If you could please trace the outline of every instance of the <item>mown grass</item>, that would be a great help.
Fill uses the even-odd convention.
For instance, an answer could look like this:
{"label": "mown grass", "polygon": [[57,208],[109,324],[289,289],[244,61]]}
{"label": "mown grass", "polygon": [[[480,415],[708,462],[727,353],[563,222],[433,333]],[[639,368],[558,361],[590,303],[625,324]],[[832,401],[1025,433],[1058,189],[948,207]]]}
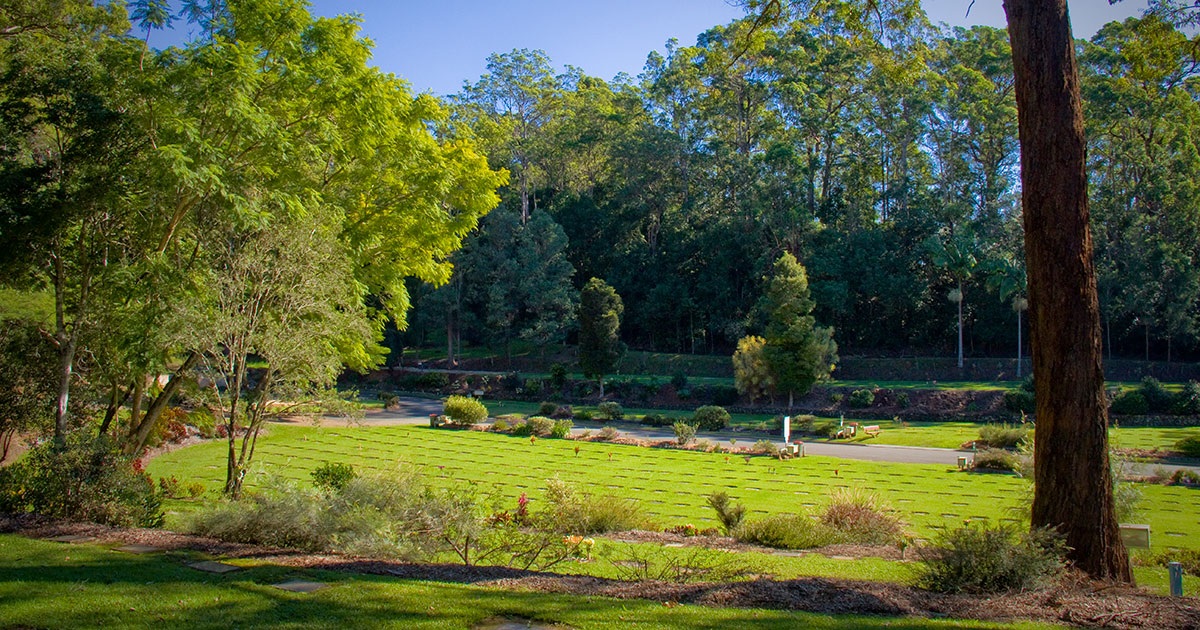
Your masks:
{"label": "mown grass", "polygon": [[[924,628],[929,627],[1042,628],[1051,626],[1028,623],[1010,624],[869,616],[832,616],[769,610],[708,608],[684,605],[667,607],[660,602],[530,593],[466,585],[283,567],[240,560],[245,569],[231,574],[211,575],[184,566],[194,553],[129,555],[94,544],[66,545],[0,534],[0,617],[7,627],[231,628],[236,627],[309,628],[468,628],[493,617],[516,618],[580,628],[796,628]],[[294,579],[323,582],[330,586],[309,595],[276,590],[271,584]]]}
{"label": "mown grass", "polygon": [[[788,461],[626,446],[606,443],[543,439],[535,441],[481,432],[434,430],[418,426],[331,428],[272,426],[270,434],[259,441],[256,470],[248,479],[251,489],[271,476],[308,482],[310,470],[325,462],[348,462],[360,472],[386,474],[403,461],[416,466],[433,482],[443,484],[475,483],[481,491],[511,504],[524,492],[536,503],[541,498],[546,480],[556,476],[597,494],[636,498],[658,527],[691,523],[701,528],[718,526],[704,499],[709,493],[722,489],[749,508],[749,519],[767,514],[813,510],[825,504],[830,493],[839,488],[857,488],[876,492],[899,511],[917,535],[927,538],[940,528],[959,525],[964,521],[1023,521],[1022,508],[1028,482],[1011,476],[965,473],[948,466],[867,462],[814,456]],[[1200,548],[1200,525],[1193,516],[1200,511],[1200,492],[1188,488],[1145,485],[1142,521],[1152,525],[1155,547]],[[220,489],[225,474],[223,443],[209,443],[181,449],[152,460],[148,471],[155,476],[174,475],[185,481],[198,480],[211,489]]]}

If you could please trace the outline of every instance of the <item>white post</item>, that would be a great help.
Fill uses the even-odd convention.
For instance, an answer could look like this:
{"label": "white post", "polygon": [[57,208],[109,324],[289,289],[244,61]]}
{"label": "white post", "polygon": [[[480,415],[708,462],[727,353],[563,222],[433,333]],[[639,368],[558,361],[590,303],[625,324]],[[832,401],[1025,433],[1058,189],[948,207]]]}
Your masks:
{"label": "white post", "polygon": [[790,442],[790,416],[784,416],[783,421],[783,441],[785,445]]}

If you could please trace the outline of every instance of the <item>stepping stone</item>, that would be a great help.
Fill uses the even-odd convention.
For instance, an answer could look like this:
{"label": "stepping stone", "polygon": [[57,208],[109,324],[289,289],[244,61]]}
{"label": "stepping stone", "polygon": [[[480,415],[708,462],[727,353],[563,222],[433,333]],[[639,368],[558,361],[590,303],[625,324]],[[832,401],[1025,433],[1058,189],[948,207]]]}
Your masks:
{"label": "stepping stone", "polygon": [[47,539],[51,541],[63,543],[74,544],[92,542],[96,540],[95,537],[83,535],[64,535]]}
{"label": "stepping stone", "polygon": [[213,561],[200,561],[186,564],[191,568],[201,571],[218,574],[224,574],[240,570],[240,567],[219,562]]}
{"label": "stepping stone", "polygon": [[131,544],[115,548],[115,551],[134,554],[145,554],[159,552],[163,549],[154,546],[137,544]]}
{"label": "stepping stone", "polygon": [[273,587],[290,592],[301,593],[310,593],[329,586],[324,583],[299,580],[294,580],[272,585]]}

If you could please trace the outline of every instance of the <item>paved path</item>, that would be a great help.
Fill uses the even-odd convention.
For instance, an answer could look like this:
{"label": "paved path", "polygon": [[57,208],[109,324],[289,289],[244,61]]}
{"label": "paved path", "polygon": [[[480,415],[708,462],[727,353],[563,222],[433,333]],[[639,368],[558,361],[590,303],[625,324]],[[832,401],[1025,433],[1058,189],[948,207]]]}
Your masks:
{"label": "paved path", "polygon": [[[958,458],[962,456],[972,457],[972,452],[953,449],[804,440],[806,454],[869,461],[957,466]],[[328,426],[366,426],[427,425],[429,415],[442,412],[442,400],[411,397],[401,397],[395,410],[368,411],[361,420],[325,419],[322,423]],[[698,434],[698,439],[708,439],[718,443],[727,443],[733,437],[742,445],[749,445],[761,439],[770,439],[782,445],[781,436],[752,431],[723,431]],[[655,440],[674,439],[674,431],[668,427],[648,427],[634,423],[609,423],[622,434],[629,437]],[[1149,475],[1161,468],[1169,474],[1178,469],[1187,469],[1200,472],[1200,466],[1181,464],[1130,464],[1127,471],[1135,475]],[[586,430],[597,431],[607,425],[594,422],[577,422],[572,434],[579,434]]]}

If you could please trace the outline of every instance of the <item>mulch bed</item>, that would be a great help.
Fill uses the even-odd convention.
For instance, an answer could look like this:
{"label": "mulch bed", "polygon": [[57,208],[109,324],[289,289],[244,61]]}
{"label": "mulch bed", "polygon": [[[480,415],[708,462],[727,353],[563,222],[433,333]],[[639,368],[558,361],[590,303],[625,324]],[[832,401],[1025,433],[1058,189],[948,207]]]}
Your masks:
{"label": "mulch bed", "polygon": [[[97,525],[56,523],[29,517],[0,517],[0,532],[43,538],[66,535],[93,535],[100,543],[149,545],[166,550],[190,550],[223,558],[250,558],[285,566],[395,576],[399,578],[462,583],[516,590],[659,601],[666,605],[681,603],[721,607],[780,609],[828,614],[863,614],[1000,621],[1026,620],[1065,623],[1083,627],[1179,629],[1200,629],[1200,602],[1195,598],[1172,598],[1148,594],[1136,588],[1093,582],[1072,573],[1049,588],[989,596],[937,594],[898,584],[823,578],[689,584],[646,581],[636,582],[525,571],[496,567],[416,564],[327,554],[315,554],[233,543],[157,529],[120,529]],[[690,540],[663,534],[623,532],[619,539],[649,542],[701,542],[734,549],[738,543],[724,539]],[[855,556],[869,554],[874,548],[839,547],[820,550],[825,554]]]}

